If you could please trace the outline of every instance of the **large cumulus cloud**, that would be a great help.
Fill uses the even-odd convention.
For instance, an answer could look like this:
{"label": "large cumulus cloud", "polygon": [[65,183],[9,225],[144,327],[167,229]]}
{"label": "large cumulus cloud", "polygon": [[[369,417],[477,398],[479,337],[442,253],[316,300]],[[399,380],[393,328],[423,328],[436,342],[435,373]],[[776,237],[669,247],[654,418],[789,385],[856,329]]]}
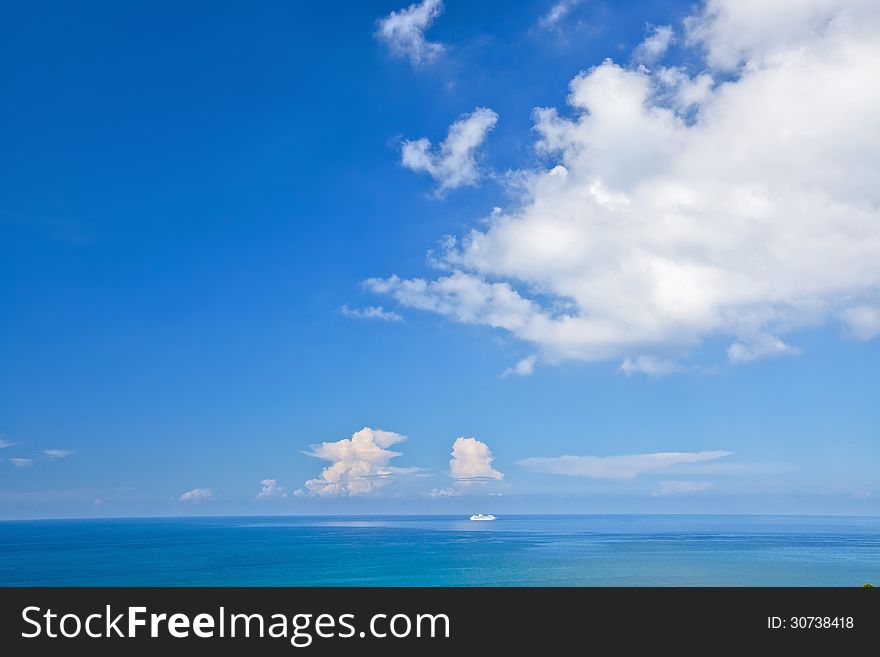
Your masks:
{"label": "large cumulus cloud", "polygon": [[535,346],[544,361],[620,359],[631,371],[639,363],[663,363],[668,372],[707,338],[724,338],[731,363],[798,353],[795,331],[835,320],[849,337],[871,339],[880,331],[880,85],[876,84],[880,61],[880,4],[861,0],[812,0],[772,3],[745,0],[712,0],[684,22],[684,30],[668,39],[681,44],[697,66],[623,66],[608,60],[576,76],[571,83],[568,114],[546,108],[535,110],[536,147],[549,158],[545,170],[519,172],[520,200],[456,240],[449,240],[437,277],[370,279],[368,287],[407,306],[439,313],[457,321],[497,327]]}
{"label": "large cumulus cloud", "polygon": [[332,463],[323,469],[319,477],[306,481],[303,489],[298,493],[324,496],[353,495],[363,495],[371,493],[389,482],[396,475],[412,472],[413,468],[401,468],[390,465],[390,461],[401,454],[387,448],[406,440],[405,436],[393,432],[365,427],[346,438],[333,442],[325,442],[311,446],[311,451],[304,452],[309,455]]}

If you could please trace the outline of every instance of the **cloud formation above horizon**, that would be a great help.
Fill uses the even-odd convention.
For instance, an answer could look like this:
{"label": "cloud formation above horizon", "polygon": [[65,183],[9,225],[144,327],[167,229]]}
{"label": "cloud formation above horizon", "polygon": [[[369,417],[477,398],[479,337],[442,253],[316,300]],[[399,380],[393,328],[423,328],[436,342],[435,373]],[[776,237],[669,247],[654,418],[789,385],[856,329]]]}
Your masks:
{"label": "cloud formation above horizon", "polygon": [[[550,161],[545,169],[516,171],[517,201],[458,239],[447,239],[436,277],[402,278],[395,275],[365,281],[371,291],[394,298],[401,306],[437,313],[454,321],[497,328],[535,346],[544,362],[617,360],[628,373],[662,374],[688,369],[682,366],[706,339],[725,339],[730,364],[799,354],[788,335],[836,320],[850,337],[866,341],[880,335],[880,257],[880,89],[875,80],[880,61],[880,5],[866,0],[807,0],[797,3],[771,3],[754,12],[752,3],[710,0],[685,20],[682,34],[658,27],[642,45],[638,58],[655,61],[650,69],[636,62],[630,68],[606,59],[570,81],[569,116],[549,107],[535,110],[536,149]],[[410,147],[412,168],[439,171],[444,155],[430,153],[428,143]],[[697,66],[662,65],[662,55],[674,40],[687,46]]]}
{"label": "cloud formation above horizon", "polygon": [[181,502],[194,503],[196,504],[213,500],[214,495],[212,489],[208,488],[195,488],[180,495],[179,499]]}
{"label": "cloud formation above horizon", "polygon": [[282,498],[286,498],[287,494],[284,487],[278,485],[277,479],[265,479],[261,481],[261,489],[255,498],[258,500],[269,500]]}
{"label": "cloud formation above horizon", "polygon": [[663,452],[615,456],[577,456],[565,455],[557,457],[532,457],[518,461],[518,465],[534,472],[579,477],[614,480],[631,480],[639,475],[661,471],[677,466],[712,461],[731,455],[732,452],[716,450],[699,452]]}
{"label": "cloud formation above horizon", "polygon": [[441,498],[458,497],[462,495],[461,491],[457,489],[453,488],[433,488],[428,494],[429,497],[437,499],[437,498]]}
{"label": "cloud formation above horizon", "polygon": [[443,44],[427,41],[423,34],[444,9],[442,0],[424,0],[420,3],[414,3],[398,11],[393,11],[387,16],[380,20],[376,36],[379,40],[385,43],[392,55],[408,59],[411,65],[416,68],[437,58],[444,50]]}
{"label": "cloud formation above horizon", "polygon": [[295,493],[300,495],[307,494],[322,496],[366,495],[374,492],[391,481],[394,475],[411,474],[418,468],[402,468],[389,465],[391,459],[401,456],[399,452],[388,450],[391,446],[406,440],[406,436],[392,432],[365,427],[346,438],[333,442],[325,442],[311,446],[311,451],[304,452],[306,455],[329,461],[333,464],[323,469],[319,477],[306,481],[303,488]]}
{"label": "cloud formation above horizon", "polygon": [[503,479],[504,474],[492,467],[493,457],[487,444],[472,437],[458,437],[453,445],[450,463],[450,475],[458,482],[484,482]]}

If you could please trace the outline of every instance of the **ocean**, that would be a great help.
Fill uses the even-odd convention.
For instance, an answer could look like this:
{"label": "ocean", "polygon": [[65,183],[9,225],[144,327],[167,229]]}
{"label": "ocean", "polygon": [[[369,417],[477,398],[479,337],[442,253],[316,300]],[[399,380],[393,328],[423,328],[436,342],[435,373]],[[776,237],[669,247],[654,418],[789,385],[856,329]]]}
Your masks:
{"label": "ocean", "polygon": [[16,521],[0,522],[0,586],[18,586],[624,586],[860,586],[867,582],[880,585],[880,517],[650,515],[502,516],[492,522],[475,522],[460,516],[276,517],[233,517]]}

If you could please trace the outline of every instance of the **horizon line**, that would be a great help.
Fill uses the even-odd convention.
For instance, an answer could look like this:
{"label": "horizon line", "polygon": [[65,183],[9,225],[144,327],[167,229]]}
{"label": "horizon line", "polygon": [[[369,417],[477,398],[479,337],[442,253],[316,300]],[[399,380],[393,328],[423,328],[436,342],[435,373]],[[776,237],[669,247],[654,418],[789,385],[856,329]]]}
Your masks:
{"label": "horizon line", "polygon": [[[46,522],[65,521],[149,520],[183,520],[259,518],[405,518],[420,517],[441,518],[466,517],[466,512],[437,514],[433,513],[406,513],[384,514],[375,513],[361,514],[247,514],[231,515],[227,514],[205,515],[159,515],[127,516],[91,516],[0,518],[0,523],[48,521]],[[770,517],[774,518],[795,517],[830,518],[864,518],[869,519],[880,518],[880,514],[852,514],[848,513],[828,514],[802,513],[669,513],[644,512],[646,513],[513,513],[498,515],[499,519],[506,517],[544,517],[548,516],[569,517],[617,517],[621,516],[638,517],[680,517],[684,516],[705,517]]]}

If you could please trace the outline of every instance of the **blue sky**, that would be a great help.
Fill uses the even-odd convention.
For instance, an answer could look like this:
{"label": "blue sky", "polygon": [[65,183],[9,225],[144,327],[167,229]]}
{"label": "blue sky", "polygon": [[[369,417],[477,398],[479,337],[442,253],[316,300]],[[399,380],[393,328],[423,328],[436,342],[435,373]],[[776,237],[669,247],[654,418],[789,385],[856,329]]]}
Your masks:
{"label": "blue sky", "polygon": [[860,26],[877,26],[877,11],[858,1],[822,4],[835,29],[817,28],[814,15],[742,16],[727,3],[628,2],[457,2],[405,6],[404,2],[352,2],[343,11],[317,3],[29,3],[8,8],[0,37],[3,88],[0,208],[0,518],[236,513],[549,512],[878,513],[880,450],[880,256],[876,97],[863,82],[878,55]]}

